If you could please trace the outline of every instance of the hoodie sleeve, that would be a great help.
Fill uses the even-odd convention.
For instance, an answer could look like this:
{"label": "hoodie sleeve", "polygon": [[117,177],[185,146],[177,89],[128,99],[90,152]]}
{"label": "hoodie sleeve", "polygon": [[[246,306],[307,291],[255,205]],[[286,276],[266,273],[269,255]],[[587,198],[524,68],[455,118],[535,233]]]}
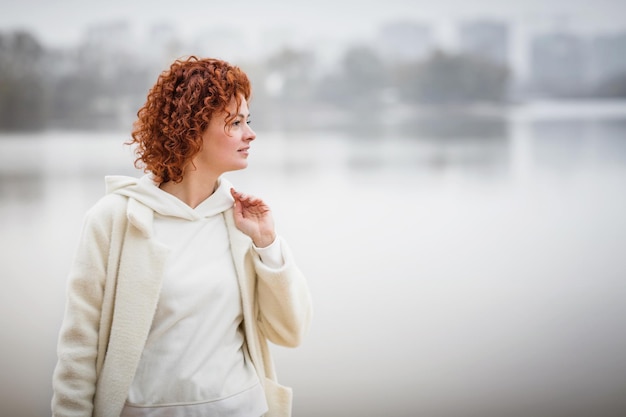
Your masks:
{"label": "hoodie sleeve", "polygon": [[254,243],[252,245],[253,249],[260,257],[262,262],[267,266],[271,268],[277,269],[283,266],[284,262],[282,253],[281,240],[278,236],[269,246],[262,248],[257,247]]}
{"label": "hoodie sleeve", "polygon": [[271,268],[262,262],[259,256],[253,257],[258,278],[257,283],[257,292],[259,308],[259,326],[271,342],[281,346],[294,347],[299,345],[310,324],[312,313],[312,303],[305,277],[296,265],[286,241],[280,240],[284,262],[280,268]]}

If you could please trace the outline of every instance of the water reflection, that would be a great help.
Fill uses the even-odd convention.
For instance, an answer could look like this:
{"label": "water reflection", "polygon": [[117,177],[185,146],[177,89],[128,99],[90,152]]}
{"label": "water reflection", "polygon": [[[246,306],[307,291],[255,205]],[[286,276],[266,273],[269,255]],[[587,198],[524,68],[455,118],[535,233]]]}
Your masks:
{"label": "water reflection", "polygon": [[458,171],[471,175],[483,176],[485,180],[501,180],[508,176],[511,162],[511,121],[504,116],[473,116],[465,114],[445,112],[441,115],[417,116],[412,120],[405,114],[403,122],[388,120],[371,120],[362,123],[346,124],[334,129],[299,132],[289,131],[278,134],[260,132],[258,148],[261,153],[253,164],[263,165],[264,169],[279,170],[288,175],[309,175],[321,170],[342,172],[352,175],[369,175],[377,173],[393,173],[397,175],[427,175]]}
{"label": "water reflection", "polygon": [[626,120],[620,119],[595,119],[561,120],[545,120],[532,123],[531,130],[533,157],[537,168],[560,172],[561,175],[588,168],[609,167],[613,165],[621,166],[626,163]]}
{"label": "water reflection", "polygon": [[440,173],[458,170],[471,175],[479,175],[486,178],[501,179],[507,175],[509,168],[511,122],[505,112],[480,113],[476,109],[460,108],[428,108],[406,107],[363,115],[352,125],[343,127],[350,142],[343,162],[350,171],[370,173],[390,170],[399,173]]}
{"label": "water reflection", "polygon": [[475,114],[466,110],[436,111],[425,115],[420,115],[403,123],[399,126],[401,131],[412,134],[419,138],[446,139],[457,139],[472,138],[482,140],[499,140],[508,136],[509,122],[506,113],[498,114]]}

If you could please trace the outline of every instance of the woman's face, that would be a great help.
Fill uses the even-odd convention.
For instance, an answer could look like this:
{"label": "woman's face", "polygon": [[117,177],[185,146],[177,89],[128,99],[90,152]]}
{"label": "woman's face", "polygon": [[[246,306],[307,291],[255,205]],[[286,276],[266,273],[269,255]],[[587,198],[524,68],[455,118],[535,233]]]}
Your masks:
{"label": "woman's face", "polygon": [[[194,164],[198,169],[202,167],[210,170],[215,174],[220,175],[225,172],[247,168],[250,143],[255,139],[256,135],[249,125],[250,115],[246,99],[241,96],[241,105],[237,109],[237,102],[233,97],[225,112],[213,116],[207,128],[203,134],[203,146],[200,152],[194,159]],[[225,120],[228,115],[236,115],[235,119],[227,123]]]}

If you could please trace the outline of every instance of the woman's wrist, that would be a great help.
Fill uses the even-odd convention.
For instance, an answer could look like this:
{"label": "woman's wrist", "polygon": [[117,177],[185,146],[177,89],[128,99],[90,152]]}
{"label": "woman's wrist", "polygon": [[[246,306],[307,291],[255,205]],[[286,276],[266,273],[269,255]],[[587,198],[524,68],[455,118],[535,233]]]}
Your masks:
{"label": "woman's wrist", "polygon": [[253,240],[253,244],[258,248],[263,248],[267,247],[275,241],[276,237],[275,231],[271,233],[263,234],[259,236],[252,239]]}

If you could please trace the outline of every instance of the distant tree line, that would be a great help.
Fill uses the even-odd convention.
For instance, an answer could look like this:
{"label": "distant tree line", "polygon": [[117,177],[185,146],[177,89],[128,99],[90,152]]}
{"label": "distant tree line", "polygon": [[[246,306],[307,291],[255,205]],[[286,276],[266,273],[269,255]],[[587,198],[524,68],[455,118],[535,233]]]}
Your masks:
{"label": "distant tree line", "polygon": [[69,50],[46,50],[34,36],[26,32],[0,33],[0,130],[36,130],[53,127],[78,128],[117,127],[122,119],[132,117],[141,104],[152,81],[147,78],[153,71],[147,66],[137,65],[135,59],[85,48]]}
{"label": "distant tree line", "polygon": [[[473,57],[439,53],[419,62],[387,63],[369,46],[352,46],[345,51],[338,66],[321,76],[313,71],[316,65],[316,57],[305,51],[287,50],[279,51],[260,62],[242,63],[255,83],[255,107],[270,117],[281,118],[276,112],[290,112],[300,119],[306,118],[306,109],[312,106],[325,108],[330,112],[371,112],[396,102],[432,104],[469,103],[480,101],[500,102],[506,99],[507,85],[510,79],[508,69]],[[93,50],[96,48],[80,47],[69,50],[46,50],[34,36],[25,32],[0,33],[0,130],[33,130],[51,127],[65,127],[82,128],[128,126],[160,70],[149,63],[135,57],[124,56],[124,52]]]}
{"label": "distant tree line", "polygon": [[272,108],[286,124],[306,125],[312,113],[323,111],[332,113],[330,117],[324,119],[324,125],[334,125],[337,117],[342,115],[354,124],[366,124],[377,123],[399,107],[457,108],[470,106],[476,103],[498,105],[508,101],[511,78],[511,72],[507,67],[471,55],[451,54],[438,51],[421,60],[398,62],[386,62],[373,48],[366,45],[354,45],[345,50],[338,63],[329,73],[315,74],[311,69],[314,65],[314,57],[305,51],[284,50],[278,52],[267,60],[257,74],[260,80],[276,77],[281,80],[281,87],[270,97],[262,97],[263,103],[272,105],[261,107],[266,111]]}
{"label": "distant tree line", "polygon": [[44,50],[38,42],[28,33],[19,32],[0,36],[0,128],[7,130],[38,129],[43,127],[48,116],[46,113],[48,108],[44,82],[43,65]]}
{"label": "distant tree line", "polygon": [[[330,124],[341,116],[371,120],[384,111],[391,112],[398,106],[439,107],[465,106],[480,103],[502,104],[508,101],[513,75],[508,67],[476,56],[437,51],[426,57],[409,61],[390,61],[383,58],[377,50],[369,45],[351,45],[344,50],[336,66],[328,70],[319,71],[316,57],[308,51],[284,49],[255,62],[238,62],[251,76],[254,87],[255,118],[271,126],[283,126],[287,124],[306,125],[313,111],[318,119]],[[143,58],[140,49],[132,54],[112,48],[94,48],[87,45],[61,50],[44,48],[36,38],[25,32],[0,33],[0,130],[34,130],[53,127],[70,128],[129,128],[150,87],[163,69],[162,64]],[[621,76],[602,86],[602,95],[626,96],[626,76]]]}

